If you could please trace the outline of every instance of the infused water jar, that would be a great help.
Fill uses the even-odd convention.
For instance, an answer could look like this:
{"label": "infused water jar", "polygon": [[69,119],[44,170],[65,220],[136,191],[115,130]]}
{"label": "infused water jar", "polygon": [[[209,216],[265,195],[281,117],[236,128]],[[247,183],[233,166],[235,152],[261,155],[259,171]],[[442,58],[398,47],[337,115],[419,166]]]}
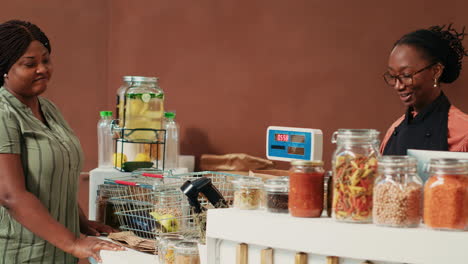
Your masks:
{"label": "infused water jar", "polygon": [[378,148],[378,138],[379,132],[373,129],[340,129],[332,135],[332,143],[336,143],[337,146],[332,158],[333,180],[333,191],[332,216],[338,221],[362,223],[368,223],[372,222],[372,214],[373,192],[374,181],[377,173],[377,162],[380,155]]}
{"label": "infused water jar", "polygon": [[429,177],[424,188],[424,203],[423,216],[425,225],[430,228],[444,230],[466,230],[468,222],[468,160],[448,159],[431,159],[427,167],[429,173]]}
{"label": "infused water jar", "polygon": [[[159,139],[158,133],[152,130],[162,128],[162,121],[164,113],[164,92],[158,87],[158,79],[155,77],[133,77],[131,86],[126,93],[126,100],[124,126],[125,130],[124,137],[129,140],[139,142],[153,142]],[[142,129],[140,130],[132,130],[134,129]]]}
{"label": "infused water jar", "polygon": [[122,79],[123,82],[117,91],[116,110],[116,115],[120,125],[124,124],[124,114],[126,98],[125,96],[128,89],[129,88],[131,87],[132,83],[132,76],[123,76]]}
{"label": "infused water jar", "polygon": [[266,207],[267,211],[275,213],[289,213],[288,207],[289,193],[289,177],[282,177],[278,179],[272,179],[266,180],[264,186],[266,197],[265,196],[266,202]]}
{"label": "infused water jar", "polygon": [[289,211],[292,216],[297,217],[320,217],[322,213],[324,205],[324,176],[323,161],[311,161],[297,160],[291,162],[291,167],[289,173]]}
{"label": "infused water jar", "polygon": [[423,183],[417,172],[417,162],[416,158],[408,156],[382,156],[378,162],[378,176],[375,182],[373,197],[373,223],[377,225],[395,227],[416,227],[420,224],[422,213]]}

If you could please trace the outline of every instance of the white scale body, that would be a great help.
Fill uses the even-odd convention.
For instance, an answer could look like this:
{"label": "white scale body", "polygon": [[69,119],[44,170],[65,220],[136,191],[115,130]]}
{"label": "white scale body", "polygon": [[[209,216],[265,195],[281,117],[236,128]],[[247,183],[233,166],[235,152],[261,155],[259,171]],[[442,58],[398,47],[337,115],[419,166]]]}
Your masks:
{"label": "white scale body", "polygon": [[299,128],[275,126],[270,126],[267,128],[266,143],[266,154],[268,159],[273,160],[287,161],[298,160],[322,160],[323,144],[323,132],[319,129]]}

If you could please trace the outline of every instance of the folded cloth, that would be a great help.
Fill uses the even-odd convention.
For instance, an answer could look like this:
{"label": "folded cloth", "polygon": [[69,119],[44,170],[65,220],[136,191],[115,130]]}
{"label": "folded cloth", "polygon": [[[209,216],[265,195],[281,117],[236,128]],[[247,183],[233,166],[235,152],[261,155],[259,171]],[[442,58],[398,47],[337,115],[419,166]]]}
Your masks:
{"label": "folded cloth", "polygon": [[274,167],[274,163],[269,160],[240,153],[234,153],[230,154],[222,155],[217,155],[203,154],[200,159],[200,170],[217,171],[245,171],[263,169],[270,169]]}

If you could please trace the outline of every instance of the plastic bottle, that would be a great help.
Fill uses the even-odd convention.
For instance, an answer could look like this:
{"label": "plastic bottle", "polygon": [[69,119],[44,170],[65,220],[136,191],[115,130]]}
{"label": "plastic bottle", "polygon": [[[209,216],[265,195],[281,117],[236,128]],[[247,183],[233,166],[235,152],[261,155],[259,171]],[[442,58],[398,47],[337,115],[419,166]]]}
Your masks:
{"label": "plastic bottle", "polygon": [[101,118],[98,123],[97,127],[98,135],[98,167],[103,168],[108,167],[112,167],[113,140],[112,137],[111,129],[112,115],[112,111],[101,111],[100,114]]}
{"label": "plastic bottle", "polygon": [[166,131],[165,154],[164,169],[174,169],[178,168],[179,146],[179,127],[175,120],[176,114],[173,112],[165,112],[164,128]]}

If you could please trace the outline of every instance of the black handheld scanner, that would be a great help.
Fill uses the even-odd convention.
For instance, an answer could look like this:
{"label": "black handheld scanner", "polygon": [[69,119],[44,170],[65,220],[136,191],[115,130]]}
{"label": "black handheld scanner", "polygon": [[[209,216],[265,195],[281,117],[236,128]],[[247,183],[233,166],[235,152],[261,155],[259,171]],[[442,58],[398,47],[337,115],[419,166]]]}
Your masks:
{"label": "black handheld scanner", "polygon": [[202,209],[201,205],[198,199],[200,193],[204,195],[212,205],[216,208],[226,208],[227,204],[224,198],[217,188],[213,185],[211,179],[206,177],[202,177],[193,181],[187,180],[181,187],[182,192],[188,197],[189,203],[194,209],[195,213],[201,213]]}

